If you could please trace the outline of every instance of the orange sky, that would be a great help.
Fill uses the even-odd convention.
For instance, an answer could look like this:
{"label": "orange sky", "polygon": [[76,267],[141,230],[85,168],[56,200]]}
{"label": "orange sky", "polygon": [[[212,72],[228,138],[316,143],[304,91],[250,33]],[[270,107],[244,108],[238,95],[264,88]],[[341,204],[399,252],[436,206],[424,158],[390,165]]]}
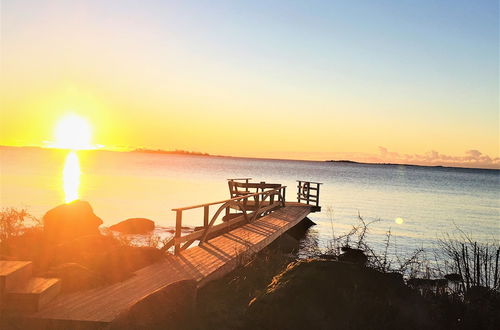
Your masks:
{"label": "orange sky", "polygon": [[[363,161],[399,162],[499,167],[498,56],[498,6],[452,11],[446,6],[430,5],[417,10],[429,23],[423,27],[412,13],[417,9],[400,5],[368,9],[357,16],[356,5],[334,5],[327,2],[316,8],[301,8],[297,5],[276,4],[267,9],[228,2],[200,8],[188,2],[176,6],[155,1],[127,2],[121,7],[96,1],[3,2],[1,14],[1,100],[0,145],[44,145],[54,140],[54,127],[59,118],[71,111],[88,119],[93,129],[92,142],[109,148],[136,147],[192,150],[224,155],[312,159],[351,159]],[[477,24],[464,25],[463,15]],[[394,10],[402,19],[394,19]]]}

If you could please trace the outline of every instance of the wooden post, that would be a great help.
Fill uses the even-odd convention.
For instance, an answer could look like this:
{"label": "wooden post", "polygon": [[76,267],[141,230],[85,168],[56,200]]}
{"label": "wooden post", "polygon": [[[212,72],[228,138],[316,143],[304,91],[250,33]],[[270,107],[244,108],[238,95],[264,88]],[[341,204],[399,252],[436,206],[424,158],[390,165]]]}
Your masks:
{"label": "wooden post", "polygon": [[297,198],[297,200],[300,204],[301,199],[300,199],[302,187],[302,181],[298,181]]}
{"label": "wooden post", "polygon": [[181,236],[182,224],[182,210],[177,210],[176,213],[176,221],[175,240],[175,248],[174,252],[176,255],[179,254],[180,250],[180,244],[179,240]]}
{"label": "wooden post", "polygon": [[204,228],[208,227],[209,215],[209,206],[207,205],[208,206],[204,206],[204,220],[203,224]]}
{"label": "wooden post", "polygon": [[307,184],[307,203],[309,206],[310,202],[310,184],[311,183]]}
{"label": "wooden post", "polygon": [[286,204],[286,186],[285,186],[283,187],[282,188],[282,196],[283,206],[287,205]]}
{"label": "wooden post", "polygon": [[316,204],[317,208],[319,206],[319,202],[320,190],[320,185],[319,183],[315,184],[317,185]]}

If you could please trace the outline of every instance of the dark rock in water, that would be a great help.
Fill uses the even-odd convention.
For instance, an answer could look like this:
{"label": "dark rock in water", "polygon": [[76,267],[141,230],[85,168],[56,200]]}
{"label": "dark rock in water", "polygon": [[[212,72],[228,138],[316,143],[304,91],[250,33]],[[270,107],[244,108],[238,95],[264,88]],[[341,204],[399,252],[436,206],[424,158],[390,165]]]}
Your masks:
{"label": "dark rock in water", "polygon": [[109,227],[110,230],[116,231],[127,234],[144,234],[151,231],[155,229],[155,225],[154,221],[144,218],[132,218],[125,220]]}
{"label": "dark rock in water", "polygon": [[70,203],[60,205],[48,211],[43,217],[44,225],[44,238],[47,244],[56,244],[74,239],[81,236],[96,234],[99,234],[98,227],[103,223],[101,219],[95,215],[89,203],[84,201],[77,200]]}
{"label": "dark rock in water", "polygon": [[108,329],[123,329],[127,330],[138,329],[146,329],[150,330],[161,329],[190,329],[191,321],[193,318],[196,302],[197,284],[195,280],[183,280],[166,286],[150,294],[134,304],[127,310],[121,313],[116,319],[112,321]]}
{"label": "dark rock in water", "polygon": [[51,277],[56,277],[61,279],[62,283],[62,290],[65,292],[70,292],[89,289],[105,284],[105,280],[98,274],[91,270],[77,263],[65,263],[52,268],[44,276]]}
{"label": "dark rock in water", "polygon": [[365,265],[368,259],[363,250],[346,247],[342,247],[342,251],[345,251],[339,257],[339,261],[352,263],[360,265]]}
{"label": "dark rock in water", "polygon": [[287,234],[291,235],[293,237],[298,240],[302,239],[306,234],[309,228],[315,225],[317,225],[312,221],[306,217],[293,227],[287,231]]}

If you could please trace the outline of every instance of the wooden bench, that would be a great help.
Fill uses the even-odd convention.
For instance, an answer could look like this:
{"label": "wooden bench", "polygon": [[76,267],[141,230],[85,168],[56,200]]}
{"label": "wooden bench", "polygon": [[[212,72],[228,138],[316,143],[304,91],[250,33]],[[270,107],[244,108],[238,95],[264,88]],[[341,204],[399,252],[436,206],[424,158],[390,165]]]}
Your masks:
{"label": "wooden bench", "polygon": [[[244,196],[252,194],[256,194],[280,188],[283,186],[280,184],[261,182],[258,183],[250,182],[251,178],[237,178],[235,179],[228,179],[228,185],[230,197],[233,198]],[[259,195],[254,195],[252,200],[245,201],[245,205],[247,210],[252,211],[258,208],[261,203],[266,203],[271,204],[274,202],[273,197],[275,196],[271,196],[271,200],[263,202],[259,200]]]}

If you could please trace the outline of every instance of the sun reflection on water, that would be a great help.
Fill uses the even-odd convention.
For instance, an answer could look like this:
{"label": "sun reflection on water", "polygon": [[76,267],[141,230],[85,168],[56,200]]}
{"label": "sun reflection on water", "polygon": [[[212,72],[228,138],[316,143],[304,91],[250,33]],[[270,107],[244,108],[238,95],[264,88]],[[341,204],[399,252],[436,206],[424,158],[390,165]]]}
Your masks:
{"label": "sun reflection on water", "polygon": [[75,151],[71,151],[67,155],[63,172],[63,178],[65,198],[65,202],[68,203],[78,199],[78,193],[80,182],[80,173],[81,175],[79,160],[77,155]]}

